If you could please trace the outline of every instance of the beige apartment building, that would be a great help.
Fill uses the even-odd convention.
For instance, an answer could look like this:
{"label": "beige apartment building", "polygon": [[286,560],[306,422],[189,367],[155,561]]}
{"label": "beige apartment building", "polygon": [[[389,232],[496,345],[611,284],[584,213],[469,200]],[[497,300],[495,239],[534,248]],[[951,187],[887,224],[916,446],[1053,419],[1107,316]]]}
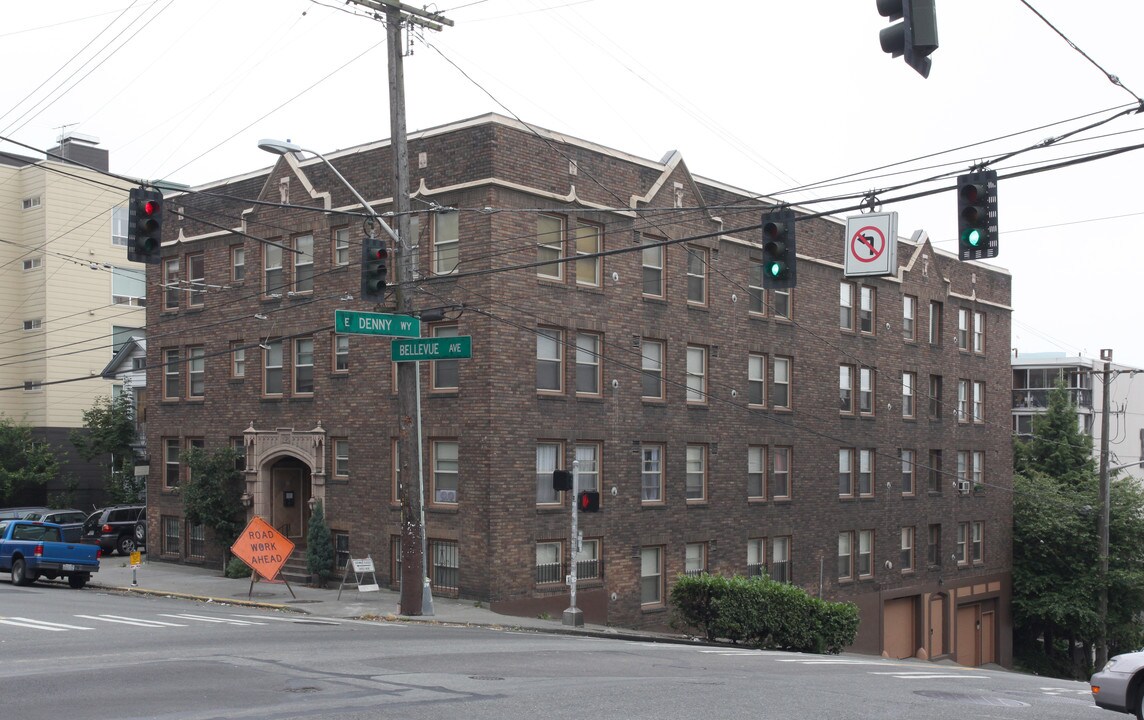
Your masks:
{"label": "beige apartment building", "polygon": [[126,200],[130,184],[107,176],[109,154],[94,138],[73,134],[64,136],[44,161],[0,150],[0,414],[32,427],[37,434],[66,452],[60,476],[29,497],[14,499],[22,504],[42,504],[74,478],[79,486],[70,498],[75,506],[85,510],[103,502],[102,472],[74,456],[68,436],[71,429],[82,426],[82,411],[91,407],[96,398],[124,391],[137,395],[142,390],[102,376],[118,349],[129,337],[142,337],[145,320],[145,277],[142,264],[127,261]]}

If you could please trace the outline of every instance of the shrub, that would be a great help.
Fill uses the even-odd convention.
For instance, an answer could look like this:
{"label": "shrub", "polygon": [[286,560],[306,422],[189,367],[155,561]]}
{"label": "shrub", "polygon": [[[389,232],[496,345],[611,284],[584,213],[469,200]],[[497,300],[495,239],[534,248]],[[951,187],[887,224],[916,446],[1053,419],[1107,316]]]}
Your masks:
{"label": "shrub", "polygon": [[227,564],[225,570],[225,576],[229,578],[243,578],[248,577],[252,574],[252,570],[247,564],[237,557],[232,557]]}
{"label": "shrub", "polygon": [[328,580],[333,575],[335,562],[332,536],[324,517],[323,503],[319,502],[315,506],[309,524],[307,535],[306,561],[307,571],[311,576],[312,582],[316,587],[325,587]]}

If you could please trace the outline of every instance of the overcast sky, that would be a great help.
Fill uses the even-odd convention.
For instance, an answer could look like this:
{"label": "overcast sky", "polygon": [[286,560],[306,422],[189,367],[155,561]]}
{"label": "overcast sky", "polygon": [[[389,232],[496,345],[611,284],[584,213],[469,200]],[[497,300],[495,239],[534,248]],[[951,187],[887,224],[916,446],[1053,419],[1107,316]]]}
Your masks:
{"label": "overcast sky", "polygon": [[[1139,104],[1133,93],[1144,95],[1144,54],[1138,49],[1144,6],[1139,0],[1030,0],[1030,5],[1125,87],[1119,87],[1019,0],[937,0],[940,47],[927,80],[879,48],[878,31],[888,25],[871,0],[681,2],[674,0],[461,0],[438,6],[456,25],[414,38],[405,64],[408,125],[411,132],[494,111],[652,160],[678,148],[692,173],[766,195],[861,172],[848,182],[783,196],[797,202],[872,190],[899,216],[902,237],[924,228],[938,248],[956,253],[956,204],[952,191],[904,203],[889,202],[907,192],[953,185],[952,178],[898,192],[892,186],[967,169],[974,162],[1030,148]],[[286,138],[324,152],[389,137],[385,27],[336,0],[156,0],[57,0],[52,3],[6,0],[0,42],[0,135],[40,149],[52,146],[62,127],[101,139],[116,173],[195,185],[265,167],[274,159],[255,148],[260,137]],[[1000,182],[1000,253],[994,262],[1013,273],[1013,349],[1023,354],[1053,350],[1099,358],[1100,348],[1113,348],[1117,362],[1144,368],[1144,336],[1137,328],[1144,214],[1140,179],[1144,151]],[[1144,143],[1144,115],[1126,115],[1069,139],[993,164],[1002,175],[1101,150]],[[807,205],[817,211],[843,206],[838,202]],[[0,149],[28,154],[29,150],[0,142]]]}

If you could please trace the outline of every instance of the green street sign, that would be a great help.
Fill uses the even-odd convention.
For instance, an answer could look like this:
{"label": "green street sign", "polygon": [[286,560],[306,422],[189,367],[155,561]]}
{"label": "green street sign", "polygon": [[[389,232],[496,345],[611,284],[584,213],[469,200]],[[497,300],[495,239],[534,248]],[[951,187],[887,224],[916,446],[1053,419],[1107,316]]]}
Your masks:
{"label": "green street sign", "polygon": [[423,338],[412,340],[392,340],[391,345],[391,360],[395,362],[424,361],[471,358],[472,340],[471,336],[457,336],[455,337]]}
{"label": "green street sign", "polygon": [[382,336],[413,337],[420,337],[420,318],[405,315],[401,315],[343,310],[337,309],[335,313],[335,332],[343,334],[360,334]]}

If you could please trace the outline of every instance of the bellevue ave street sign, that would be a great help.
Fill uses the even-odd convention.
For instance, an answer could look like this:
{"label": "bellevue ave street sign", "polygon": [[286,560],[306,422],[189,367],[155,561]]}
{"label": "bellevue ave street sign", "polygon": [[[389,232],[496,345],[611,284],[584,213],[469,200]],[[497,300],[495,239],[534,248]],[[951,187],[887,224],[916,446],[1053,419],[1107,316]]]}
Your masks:
{"label": "bellevue ave street sign", "polygon": [[412,316],[335,309],[335,332],[343,334],[360,334],[384,336],[413,337],[420,337],[420,319]]}
{"label": "bellevue ave street sign", "polygon": [[471,336],[456,336],[454,337],[426,338],[411,340],[392,340],[391,345],[391,360],[395,362],[412,361],[425,361],[449,359],[462,359],[471,358]]}

